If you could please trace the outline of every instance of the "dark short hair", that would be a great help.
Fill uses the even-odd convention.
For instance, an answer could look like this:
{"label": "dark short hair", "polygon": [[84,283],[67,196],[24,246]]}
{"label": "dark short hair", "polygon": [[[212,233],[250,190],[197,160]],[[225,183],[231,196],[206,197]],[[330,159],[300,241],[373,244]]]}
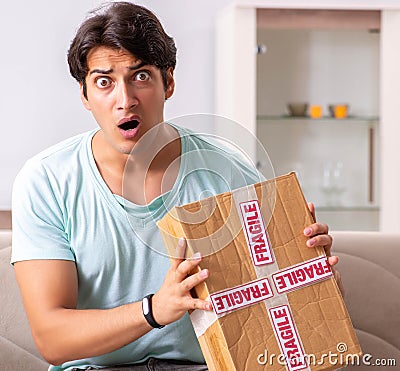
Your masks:
{"label": "dark short hair", "polygon": [[68,53],[68,62],[71,75],[79,82],[83,84],[84,93],[87,98],[85,79],[89,70],[87,60],[88,53],[95,47],[102,46],[118,50],[122,49],[126,50],[146,64],[153,65],[160,69],[165,89],[167,88],[167,71],[169,67],[175,68],[176,62],[176,47],[173,39],[166,34],[158,18],[149,10],[141,6],[128,2],[114,2],[103,6],[91,12],[89,16],[81,25],[71,43]]}

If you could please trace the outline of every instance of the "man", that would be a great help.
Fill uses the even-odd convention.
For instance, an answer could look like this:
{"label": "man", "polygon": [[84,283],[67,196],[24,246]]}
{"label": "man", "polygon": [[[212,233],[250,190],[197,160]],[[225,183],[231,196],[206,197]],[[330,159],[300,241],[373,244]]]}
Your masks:
{"label": "man", "polygon": [[[28,161],[18,175],[13,190],[13,245],[12,260],[35,342],[52,370],[66,370],[113,367],[195,370],[207,369],[187,314],[188,309],[212,310],[211,303],[191,297],[190,290],[213,273],[204,270],[194,275],[187,276],[201,261],[201,256],[172,260],[156,251],[162,249],[162,242],[155,224],[173,204],[195,201],[206,190],[215,194],[260,181],[258,174],[228,151],[220,149],[182,128],[164,123],[164,103],[174,92],[175,45],[154,15],[145,8],[130,3],[122,2],[111,4],[97,11],[81,25],[70,47],[68,58],[71,74],[79,82],[82,102],[98,122],[99,128],[59,143]],[[306,229],[309,246],[324,246],[330,256],[331,239],[326,225],[315,223]],[[181,239],[176,250],[183,257],[186,242]],[[149,161],[148,150],[157,148]],[[331,265],[337,264],[337,257],[330,257]]]}

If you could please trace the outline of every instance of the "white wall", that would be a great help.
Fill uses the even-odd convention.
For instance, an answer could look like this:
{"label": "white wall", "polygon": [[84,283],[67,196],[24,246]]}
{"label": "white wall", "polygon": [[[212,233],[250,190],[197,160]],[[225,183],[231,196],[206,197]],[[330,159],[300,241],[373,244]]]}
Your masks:
{"label": "white wall", "polygon": [[[10,209],[12,182],[18,170],[27,158],[59,140],[89,129],[96,125],[90,115],[82,108],[79,98],[77,85],[69,75],[66,59],[66,53],[75,30],[88,11],[103,2],[99,0],[76,0],[64,1],[42,0],[30,1],[24,0],[19,2],[6,1],[2,4],[0,30],[2,36],[1,55],[2,89],[0,89],[0,209]],[[174,97],[168,102],[166,110],[166,119],[197,112],[210,113],[214,112],[214,101],[215,19],[218,12],[234,0],[138,0],[137,3],[147,6],[159,16],[167,31],[175,38],[178,48],[178,65],[175,73],[177,86]],[[399,0],[372,1],[368,0],[261,0],[257,1],[241,0],[239,3],[291,7],[310,7],[329,6],[333,8],[355,6],[365,7],[399,5]]]}
{"label": "white wall", "polygon": [[1,172],[0,183],[0,209],[10,209],[12,182],[18,170],[27,158],[57,141],[93,127],[94,123],[89,114],[82,108],[78,93],[78,86],[69,75],[66,59],[66,53],[76,28],[89,8],[99,3],[95,1],[75,1],[73,8],[70,2],[64,1],[38,0],[33,2],[28,1],[18,2],[9,1],[2,4],[2,20],[0,24],[0,32],[2,36],[1,55],[1,73],[2,87],[0,91],[0,168]]}
{"label": "white wall", "polygon": [[[89,113],[81,105],[77,83],[70,77],[66,60],[66,54],[74,32],[89,10],[99,5],[104,1],[96,0],[85,0],[63,1],[44,0],[28,1],[19,2],[9,1],[2,4],[0,30],[2,37],[1,58],[0,121],[0,209],[10,209],[12,184],[18,170],[29,157],[52,144],[70,136],[93,128],[96,124]],[[146,6],[158,15],[167,31],[175,39],[178,49],[178,63],[176,71],[176,91],[174,97],[167,103],[166,118],[171,118],[191,113],[212,113],[214,109],[214,51],[215,15],[218,10],[229,4],[232,0],[178,0],[150,1],[140,0],[136,2]]]}

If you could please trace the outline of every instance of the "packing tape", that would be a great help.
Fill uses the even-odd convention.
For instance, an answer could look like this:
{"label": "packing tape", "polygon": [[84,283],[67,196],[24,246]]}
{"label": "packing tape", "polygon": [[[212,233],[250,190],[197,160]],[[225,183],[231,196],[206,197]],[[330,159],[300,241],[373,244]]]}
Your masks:
{"label": "packing tape", "polygon": [[[214,322],[218,320],[218,318],[217,314],[213,311],[208,311],[196,309],[190,314],[190,318],[192,322],[195,333],[197,337],[198,338],[203,335],[206,331]],[[208,296],[206,299],[208,302],[210,299]]]}
{"label": "packing tape", "polygon": [[[278,265],[269,239],[267,230],[254,186],[249,186],[232,192],[235,204],[244,229],[249,249],[253,259],[254,267],[257,278],[270,277],[280,270]],[[276,289],[275,285],[271,285],[273,292],[273,296],[264,301],[265,305],[280,348],[282,353],[289,361],[286,365],[287,369],[291,371],[301,369],[310,371],[310,367],[305,362],[305,352],[292,315],[287,295],[284,293],[279,294]],[[283,323],[284,325],[285,336],[292,335],[293,339],[291,345],[295,344],[296,353],[293,352],[293,348],[289,349],[285,348],[285,341],[282,340],[282,333]]]}
{"label": "packing tape", "polygon": [[214,310],[217,316],[220,317],[236,310],[267,300],[273,302],[265,307],[268,309],[281,305],[289,305],[287,298],[286,293],[331,277],[332,273],[327,259],[324,255],[320,257],[313,258],[306,261],[272,273],[267,276],[233,287],[225,289],[212,293],[209,297],[213,305]]}
{"label": "packing tape", "polygon": [[[264,236],[263,239],[266,246],[270,251],[266,254],[270,254],[272,258],[271,262],[260,265],[255,265],[254,267],[257,278],[273,276],[271,275],[280,270],[275,257],[268,235],[268,234],[261,211],[259,207],[258,198],[256,191],[253,185],[236,190],[232,192],[233,198],[244,229],[250,252],[254,256],[257,252],[255,247],[251,242],[253,233],[249,230],[256,225],[262,230],[257,230],[258,234]],[[289,305],[287,295],[278,295],[274,287],[273,286],[274,296],[266,301],[265,302],[267,311],[271,307],[282,305]],[[257,221],[257,224],[249,225],[249,215],[247,221],[243,210],[246,205],[248,206],[249,214],[253,213],[256,217],[250,221]]]}
{"label": "packing tape", "polygon": [[[232,192],[234,200],[238,213],[241,217],[242,224],[253,261],[257,278],[264,278],[269,279],[280,270],[271,245],[255,188],[251,185],[243,189],[239,189]],[[305,362],[305,356],[304,348],[291,312],[288,298],[285,292],[279,293],[274,285],[270,285],[274,295],[264,302],[281,351],[287,361],[286,368],[291,371],[302,369],[310,371],[310,367]],[[290,341],[291,349],[285,346],[288,342],[289,334],[293,340]],[[284,277],[280,276],[282,285],[277,287],[282,287],[284,282]]]}

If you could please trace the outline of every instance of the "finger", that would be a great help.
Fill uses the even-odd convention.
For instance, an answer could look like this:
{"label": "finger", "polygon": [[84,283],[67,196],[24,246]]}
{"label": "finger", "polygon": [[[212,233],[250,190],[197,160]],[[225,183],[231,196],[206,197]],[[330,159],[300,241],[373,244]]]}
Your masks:
{"label": "finger", "polygon": [[178,265],[175,272],[176,281],[178,282],[182,282],[189,274],[200,262],[202,260],[201,257],[200,253],[196,253],[189,259],[185,260],[178,264]]}
{"label": "finger", "polygon": [[204,300],[198,299],[191,299],[188,309],[188,310],[193,309],[193,310],[197,309],[211,311],[213,310],[212,304],[209,302]]}
{"label": "finger", "polygon": [[306,241],[306,245],[309,247],[321,246],[325,248],[327,254],[330,251],[332,243],[332,237],[328,234],[322,234],[313,237]]}
{"label": "finger", "polygon": [[312,215],[314,221],[316,221],[315,208],[314,204],[311,202],[306,203],[308,204],[308,207]]}
{"label": "finger", "polygon": [[321,223],[313,223],[305,228],[303,232],[305,236],[312,237],[321,234],[326,234],[329,232],[329,228],[327,224]]}
{"label": "finger", "polygon": [[186,246],[187,246],[185,237],[184,239],[182,236],[178,241],[177,246],[175,250],[174,259],[171,260],[171,267],[176,270],[178,266],[182,261],[184,258],[186,250]]}
{"label": "finger", "polygon": [[194,287],[203,282],[209,277],[209,273],[208,269],[204,269],[197,273],[189,276],[182,281],[182,286],[184,290],[185,291],[189,291],[193,289]]}
{"label": "finger", "polygon": [[328,258],[328,262],[332,268],[337,264],[339,260],[338,256],[329,256]]}

